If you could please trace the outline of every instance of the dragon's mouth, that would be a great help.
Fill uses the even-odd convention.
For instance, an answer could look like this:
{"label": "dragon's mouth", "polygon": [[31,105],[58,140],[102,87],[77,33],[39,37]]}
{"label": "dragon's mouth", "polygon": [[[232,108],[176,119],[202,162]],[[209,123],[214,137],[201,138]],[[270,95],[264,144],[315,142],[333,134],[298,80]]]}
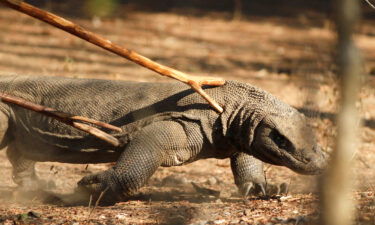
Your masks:
{"label": "dragon's mouth", "polygon": [[280,166],[284,166],[298,173],[307,175],[311,175],[320,174],[323,170],[325,166],[325,158],[323,152],[322,154],[316,153],[316,157],[312,160],[308,161],[299,159],[295,157],[291,154],[285,151],[277,153],[269,149],[260,152],[258,151],[254,151],[253,154],[255,157],[266,163]]}
{"label": "dragon's mouth", "polygon": [[286,158],[287,158],[289,162],[288,163],[284,163],[283,166],[285,166],[294,171],[301,174],[310,175],[314,175],[322,173],[326,165],[326,158],[323,152],[317,152],[312,159],[308,160],[301,160],[286,152],[284,152],[285,159]]}
{"label": "dragon's mouth", "polygon": [[280,162],[282,160],[278,159],[280,158],[277,154],[273,154],[272,151],[261,151],[263,152],[254,151],[253,154],[255,157],[266,163],[268,163],[274,165],[284,166],[284,163]]}

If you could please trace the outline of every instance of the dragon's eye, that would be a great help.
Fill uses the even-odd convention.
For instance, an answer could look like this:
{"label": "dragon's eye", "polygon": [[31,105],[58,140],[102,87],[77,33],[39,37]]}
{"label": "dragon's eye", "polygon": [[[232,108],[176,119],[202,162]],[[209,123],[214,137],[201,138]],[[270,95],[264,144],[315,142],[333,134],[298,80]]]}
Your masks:
{"label": "dragon's eye", "polygon": [[275,140],[274,140],[277,145],[281,148],[283,149],[287,148],[287,146],[288,142],[286,138],[280,135],[276,136]]}
{"label": "dragon's eye", "polygon": [[287,150],[289,146],[289,140],[285,137],[275,130],[273,130],[270,135],[271,138],[274,142],[279,148]]}

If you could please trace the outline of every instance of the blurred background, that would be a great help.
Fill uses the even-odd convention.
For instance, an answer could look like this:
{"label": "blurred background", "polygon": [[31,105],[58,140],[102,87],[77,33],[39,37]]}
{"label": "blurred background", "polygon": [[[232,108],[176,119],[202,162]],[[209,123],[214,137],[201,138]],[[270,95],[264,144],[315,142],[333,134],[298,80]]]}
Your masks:
{"label": "blurred background", "polygon": [[[338,90],[335,42],[334,8],[332,1],[272,0],[257,1],[247,0],[198,1],[164,0],[160,1],[140,0],[127,0],[35,1],[27,2],[68,19],[114,42],[163,64],[193,75],[219,76],[229,80],[239,80],[265,89],[284,101],[296,107],[308,116],[317,134],[319,143],[327,153],[332,151],[336,134],[334,117],[338,109]],[[67,208],[79,213],[66,215],[62,208],[51,208],[41,203],[37,209],[48,215],[64,214],[61,220],[98,222],[102,221],[118,223],[179,223],[184,224],[203,222],[219,224],[261,224],[294,223],[299,219],[308,223],[318,217],[316,193],[317,177],[300,176],[284,168],[266,166],[269,183],[290,183],[289,197],[285,201],[252,199],[244,202],[237,196],[228,160],[215,160],[198,161],[184,167],[162,168],[150,179],[149,186],[142,189],[143,197],[156,200],[151,202],[135,200],[121,204],[110,212],[100,209],[91,219],[79,215],[85,212],[85,208]],[[160,82],[174,82],[48,25],[0,5],[0,75],[18,74]],[[356,174],[354,196],[358,202],[356,220],[357,224],[375,224],[375,218],[375,77],[375,11],[365,1],[361,1],[363,15],[355,40],[362,53],[363,61],[363,83],[357,104],[363,123],[359,133],[360,143],[352,162]],[[82,175],[89,172],[95,172],[105,169],[109,165],[91,165],[85,170],[86,165],[69,165],[52,163],[64,180],[56,179],[56,191],[65,192],[71,190]],[[1,151],[0,168],[3,186],[14,187],[11,177],[10,166]],[[195,198],[197,194],[190,181],[220,192],[220,198],[203,197]],[[0,204],[0,214],[9,215],[20,213],[20,203],[13,203],[13,208]],[[53,177],[55,172],[50,170],[51,163],[40,163],[37,170],[42,177]],[[128,214],[124,220],[116,219],[121,213]]]}

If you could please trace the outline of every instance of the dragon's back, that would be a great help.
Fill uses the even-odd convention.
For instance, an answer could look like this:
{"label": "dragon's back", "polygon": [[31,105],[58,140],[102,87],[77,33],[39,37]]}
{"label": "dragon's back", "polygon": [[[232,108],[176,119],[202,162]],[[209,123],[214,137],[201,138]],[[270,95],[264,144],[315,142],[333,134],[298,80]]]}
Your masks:
{"label": "dragon's back", "polygon": [[13,76],[0,76],[0,91],[15,96],[23,98],[29,101],[74,114],[86,116],[102,120],[107,120],[118,115],[123,115],[141,108],[149,106],[180,92],[188,88],[183,85],[174,83],[149,83],[122,81],[116,81],[93,79],[85,79],[54,77]]}
{"label": "dragon's back", "polygon": [[[18,76],[0,76],[0,91],[7,94],[25,99],[25,100],[68,113],[87,117],[112,124],[121,127],[125,130],[131,126],[138,126],[133,124],[135,121],[155,117],[159,114],[172,114],[176,113],[176,107],[181,99],[194,93],[187,86],[177,83],[149,83],[121,81],[114,81],[94,79],[80,79],[74,78],[52,77]],[[22,143],[28,144],[35,143],[36,140],[72,150],[78,149],[94,148],[105,143],[85,133],[44,115],[9,104],[0,103],[0,106],[7,106],[11,111],[11,122],[14,128],[14,134],[19,139],[25,138]]]}

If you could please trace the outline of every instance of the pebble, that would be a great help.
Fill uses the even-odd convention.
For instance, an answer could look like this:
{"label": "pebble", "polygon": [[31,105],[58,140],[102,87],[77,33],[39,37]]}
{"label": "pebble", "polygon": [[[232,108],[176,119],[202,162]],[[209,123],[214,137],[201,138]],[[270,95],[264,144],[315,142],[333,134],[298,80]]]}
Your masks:
{"label": "pebble", "polygon": [[290,195],[286,196],[282,196],[278,199],[280,199],[280,201],[285,201],[292,198],[292,196]]}
{"label": "pebble", "polygon": [[265,69],[262,69],[258,71],[257,70],[256,77],[260,78],[263,77],[265,77],[268,73],[269,72]]}
{"label": "pebble", "polygon": [[124,214],[118,214],[114,217],[117,219],[122,220],[126,219],[126,216],[128,215]]}
{"label": "pebble", "polygon": [[361,198],[367,198],[369,196],[365,193],[361,192],[360,194]]}
{"label": "pebble", "polygon": [[40,218],[41,216],[41,214],[33,211],[29,211],[27,214],[28,217],[36,218]]}
{"label": "pebble", "polygon": [[221,199],[218,199],[214,202],[219,204],[223,203]]}
{"label": "pebble", "polygon": [[250,216],[252,211],[249,209],[245,209],[247,210],[244,210],[243,214],[246,216]]}
{"label": "pebble", "polygon": [[215,224],[222,224],[226,222],[226,220],[224,219],[220,219],[222,220],[216,220],[212,222]]}
{"label": "pebble", "polygon": [[214,185],[218,183],[218,181],[216,177],[211,177],[207,179],[206,183],[209,185]]}

